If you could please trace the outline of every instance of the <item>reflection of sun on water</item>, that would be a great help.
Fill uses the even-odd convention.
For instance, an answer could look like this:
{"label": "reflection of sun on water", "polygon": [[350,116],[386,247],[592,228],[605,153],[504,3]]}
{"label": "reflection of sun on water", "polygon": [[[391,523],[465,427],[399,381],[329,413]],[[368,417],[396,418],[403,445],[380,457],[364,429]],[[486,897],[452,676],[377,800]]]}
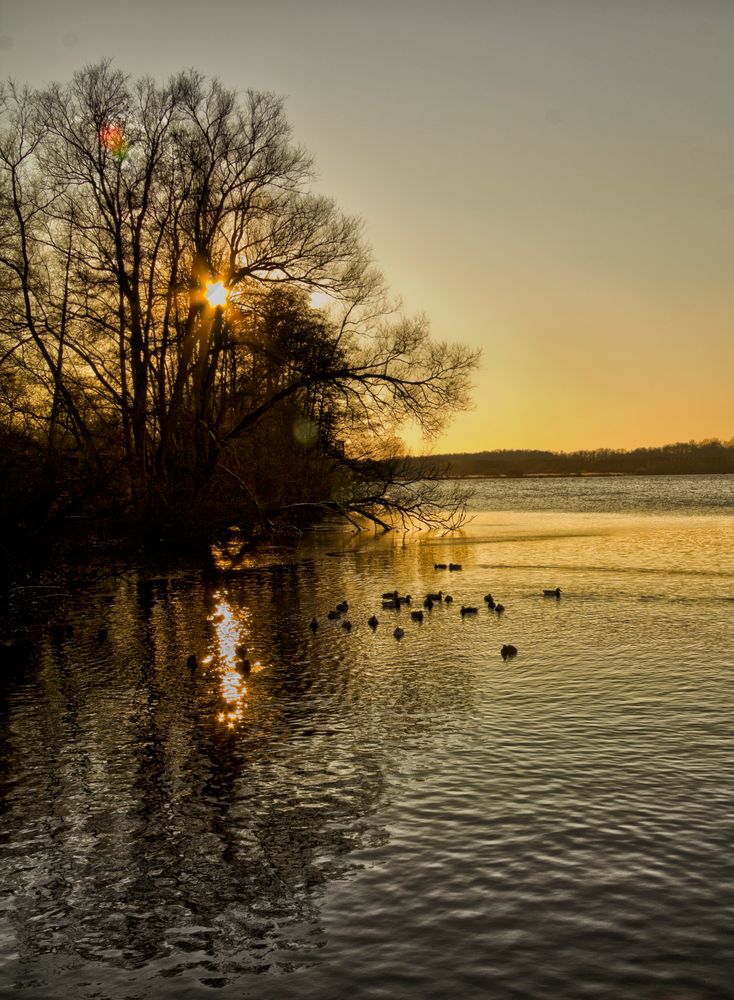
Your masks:
{"label": "reflection of sun on water", "polygon": [[[209,620],[215,625],[214,652],[202,662],[214,664],[219,675],[220,694],[226,705],[225,709],[218,714],[218,721],[225,724],[230,728],[243,719],[247,704],[248,689],[243,674],[243,662],[246,656],[243,649],[247,635],[246,625],[237,618],[225,595],[215,594],[217,603]],[[253,673],[262,668],[260,663],[254,663],[251,667]]]}

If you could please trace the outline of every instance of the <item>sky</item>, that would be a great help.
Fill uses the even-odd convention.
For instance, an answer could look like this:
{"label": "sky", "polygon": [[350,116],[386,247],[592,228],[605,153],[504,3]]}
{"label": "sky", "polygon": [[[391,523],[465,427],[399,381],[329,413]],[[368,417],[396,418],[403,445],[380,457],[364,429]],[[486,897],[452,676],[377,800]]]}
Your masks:
{"label": "sky", "polygon": [[106,57],[130,75],[161,78],[192,67],[236,90],[269,90],[283,97],[294,136],[316,159],[318,191],[333,196],[344,211],[361,216],[376,262],[409,313],[425,312],[436,338],[483,348],[472,411],[453,417],[442,437],[425,446],[409,427],[404,435],[412,449],[439,452],[523,448],[562,450],[650,446],[734,435],[734,0],[452,0],[206,0],[0,0],[0,77],[35,84],[68,80],[75,70]]}

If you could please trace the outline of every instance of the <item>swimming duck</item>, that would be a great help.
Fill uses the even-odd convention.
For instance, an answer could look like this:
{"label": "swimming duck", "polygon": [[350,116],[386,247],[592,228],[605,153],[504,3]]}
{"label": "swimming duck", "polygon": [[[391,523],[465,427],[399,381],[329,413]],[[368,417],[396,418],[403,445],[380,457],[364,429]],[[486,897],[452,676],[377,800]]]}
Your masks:
{"label": "swimming duck", "polygon": [[411,619],[423,623],[423,610],[415,610],[411,612]]}
{"label": "swimming duck", "polygon": [[487,593],[489,594],[484,595],[484,600],[490,607],[494,607],[495,602],[491,593]]}
{"label": "swimming duck", "polygon": [[318,621],[316,618],[312,618],[311,622],[309,624],[309,628],[314,632],[318,629],[319,625]]}
{"label": "swimming duck", "polygon": [[395,628],[393,635],[394,634],[395,639],[400,640],[405,635],[404,630],[399,626]]}
{"label": "swimming duck", "polygon": [[345,612],[349,610],[349,603],[345,600],[336,605],[336,610],[340,612]]}
{"label": "swimming duck", "polygon": [[435,563],[434,566],[434,570],[444,570],[448,568],[447,564],[443,564]]}
{"label": "swimming duck", "polygon": [[327,615],[328,620],[336,620],[340,618],[342,613],[341,610],[330,610]]}
{"label": "swimming duck", "polygon": [[457,564],[449,563],[448,567],[450,571],[458,571],[462,570],[462,564]]}
{"label": "swimming duck", "polygon": [[400,605],[399,600],[392,598],[394,599],[382,599],[382,607],[386,609],[399,609]]}
{"label": "swimming duck", "polygon": [[448,594],[444,596],[443,600],[445,604],[449,604],[453,602],[453,597],[449,594]]}
{"label": "swimming duck", "polygon": [[344,620],[342,623],[342,628],[347,631],[351,631],[352,627],[352,623],[348,620]]}
{"label": "swimming duck", "polygon": [[559,599],[561,595],[561,591],[560,587],[553,589],[544,589],[542,594],[546,597],[550,597],[554,598]]}
{"label": "swimming duck", "polygon": [[397,600],[399,596],[397,589],[391,592],[387,592],[382,594],[382,600]]}
{"label": "swimming duck", "polygon": [[435,603],[440,603],[442,600],[443,594],[442,590],[437,593],[430,593],[426,595],[426,599],[429,599]]}
{"label": "swimming duck", "polygon": [[238,672],[246,676],[250,674],[251,670],[251,665],[249,660],[245,658],[245,659],[239,661],[236,668]]}
{"label": "swimming duck", "polygon": [[504,661],[517,655],[518,651],[517,647],[512,644],[506,644],[501,647],[501,655]]}
{"label": "swimming duck", "polygon": [[494,609],[497,614],[497,615],[501,615],[505,610],[504,606],[500,603],[497,603],[494,607]]}
{"label": "swimming duck", "polygon": [[377,627],[379,623],[379,621],[375,615],[372,615],[368,620],[368,625],[373,629]]}
{"label": "swimming duck", "polygon": [[430,612],[433,608],[434,603],[430,596],[427,596],[423,602],[423,606]]}
{"label": "swimming duck", "polygon": [[471,607],[461,606],[460,611],[461,616],[476,614],[478,613],[478,609],[475,607]]}

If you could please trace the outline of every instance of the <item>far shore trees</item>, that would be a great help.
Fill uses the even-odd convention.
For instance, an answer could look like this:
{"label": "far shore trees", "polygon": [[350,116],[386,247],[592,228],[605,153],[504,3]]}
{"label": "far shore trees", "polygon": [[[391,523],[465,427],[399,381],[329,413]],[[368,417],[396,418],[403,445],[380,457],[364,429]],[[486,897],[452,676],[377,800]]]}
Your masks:
{"label": "far shore trees", "polygon": [[394,306],[364,244],[359,221],[341,214],[331,200],[311,192],[312,162],[292,140],[280,99],[252,91],[241,97],[192,71],[161,85],[150,79],[133,81],[104,62],[78,72],[70,83],[36,91],[7,83],[0,95],[0,424],[5,463],[30,451],[58,486],[48,505],[109,503],[140,524],[190,524],[244,517],[265,522],[285,511],[327,509],[388,524],[394,516],[436,525],[460,516],[460,498],[411,490],[401,474],[399,431],[406,419],[416,422],[429,437],[469,402],[470,381],[478,355],[465,347],[431,340],[425,318],[405,316]]}

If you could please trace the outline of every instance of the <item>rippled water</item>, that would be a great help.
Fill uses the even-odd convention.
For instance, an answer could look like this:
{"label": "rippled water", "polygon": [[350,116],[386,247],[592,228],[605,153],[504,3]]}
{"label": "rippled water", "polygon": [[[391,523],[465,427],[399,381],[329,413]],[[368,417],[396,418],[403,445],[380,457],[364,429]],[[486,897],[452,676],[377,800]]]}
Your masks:
{"label": "rippled water", "polygon": [[[375,537],[319,532],[293,550],[248,554],[235,571],[108,572],[78,590],[40,636],[30,665],[4,676],[2,696],[0,994],[23,997],[421,998],[636,998],[716,1000],[734,997],[734,782],[732,720],[734,665],[734,481],[731,476],[639,481],[641,503],[631,510],[629,479],[480,483],[473,520],[461,534]],[[421,625],[380,606],[380,594],[394,588],[417,595],[439,588],[454,594],[454,605],[438,604]],[[346,597],[353,629],[326,620],[325,612]],[[499,618],[482,604],[489,590],[507,609]],[[253,667],[248,677],[236,670],[241,643]],[[520,649],[516,659],[503,662],[498,650],[509,641]],[[436,571],[434,562],[461,562],[462,572]],[[461,603],[479,604],[478,616],[460,618]],[[561,600],[543,598],[542,589],[558,586]],[[407,633],[399,643],[391,634],[398,620]],[[381,620],[375,632],[365,622],[374,611]]]}

